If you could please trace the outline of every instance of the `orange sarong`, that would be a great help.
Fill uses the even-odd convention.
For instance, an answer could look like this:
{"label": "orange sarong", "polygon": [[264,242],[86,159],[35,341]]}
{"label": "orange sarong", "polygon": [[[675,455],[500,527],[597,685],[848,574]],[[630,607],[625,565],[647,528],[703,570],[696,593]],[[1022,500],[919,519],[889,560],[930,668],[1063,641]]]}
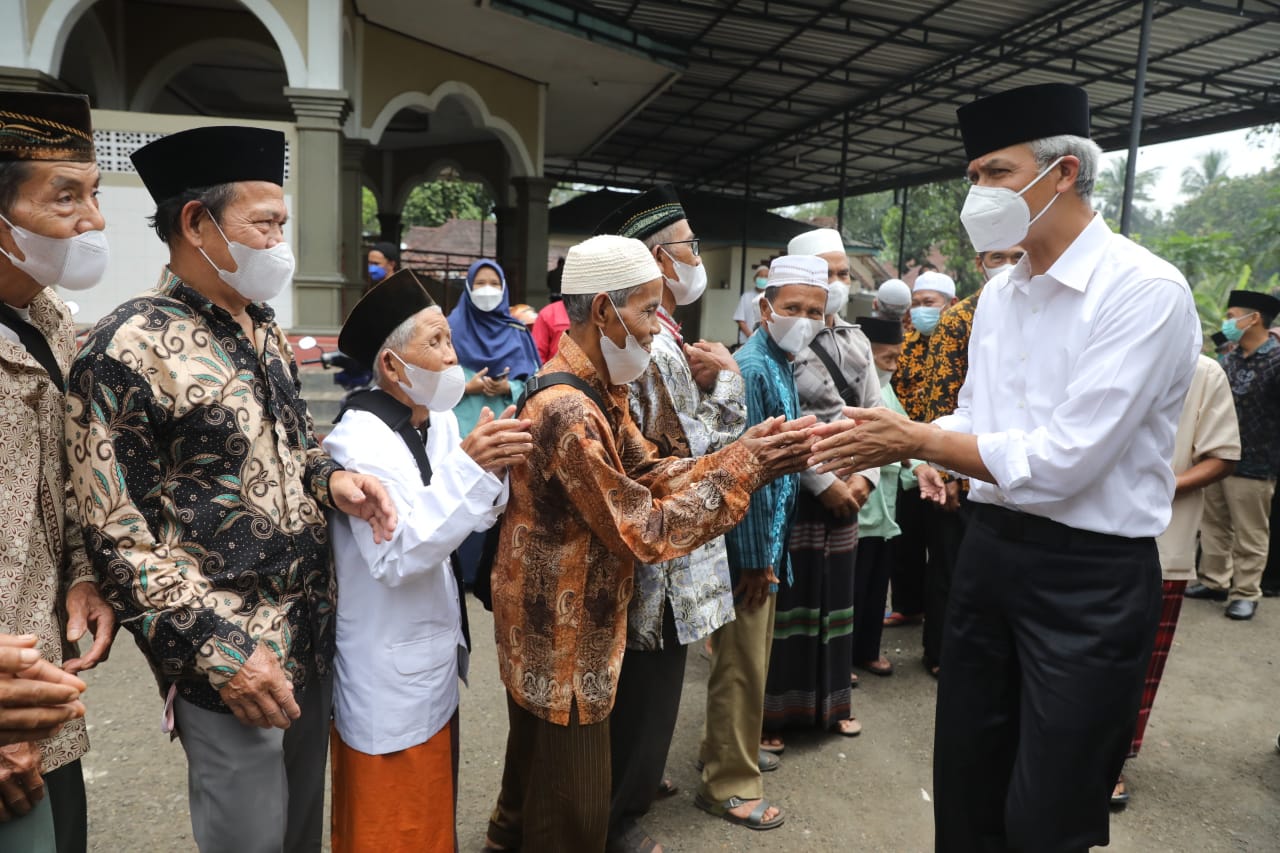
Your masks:
{"label": "orange sarong", "polygon": [[346,746],[335,729],[332,738],[332,824],[331,841],[333,853],[455,853],[455,799],[451,731],[456,722],[452,721],[425,743],[386,755],[369,755]]}

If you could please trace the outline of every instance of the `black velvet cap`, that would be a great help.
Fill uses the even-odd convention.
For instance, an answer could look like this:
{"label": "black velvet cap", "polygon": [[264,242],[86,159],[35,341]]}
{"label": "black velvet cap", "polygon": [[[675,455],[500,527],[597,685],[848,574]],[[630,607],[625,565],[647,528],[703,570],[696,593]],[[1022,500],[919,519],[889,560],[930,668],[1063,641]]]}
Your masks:
{"label": "black velvet cap", "polygon": [[264,181],[283,186],[285,147],[285,136],[281,131],[241,126],[212,126],[183,131],[165,136],[133,152],[131,159],[153,200],[159,203],[174,197],[187,190],[243,181]]}
{"label": "black velvet cap", "polygon": [[338,338],[339,350],[370,369],[388,336],[406,320],[423,310],[437,305],[413,270],[403,269],[389,276],[366,293],[354,307],[343,325]]}
{"label": "black velvet cap", "polygon": [[661,184],[635,197],[608,215],[595,229],[595,235],[616,235],[643,240],[671,224],[687,217],[674,188],[671,184]]}
{"label": "black velvet cap", "polygon": [[1229,296],[1227,308],[1238,307],[1259,312],[1264,315],[1272,317],[1280,316],[1280,299],[1262,292],[1241,290],[1232,290]]}
{"label": "black velvet cap", "polygon": [[1090,119],[1088,95],[1084,88],[1064,83],[1051,83],[1014,88],[970,103],[957,109],[957,115],[968,161],[997,150],[1017,144],[1059,135],[1090,137]]}
{"label": "black velvet cap", "polygon": [[871,343],[890,344],[898,344],[904,340],[902,321],[860,316],[855,321]]}
{"label": "black velvet cap", "polygon": [[86,95],[49,93],[0,91],[0,161],[37,161],[94,162],[95,154],[89,101]]}

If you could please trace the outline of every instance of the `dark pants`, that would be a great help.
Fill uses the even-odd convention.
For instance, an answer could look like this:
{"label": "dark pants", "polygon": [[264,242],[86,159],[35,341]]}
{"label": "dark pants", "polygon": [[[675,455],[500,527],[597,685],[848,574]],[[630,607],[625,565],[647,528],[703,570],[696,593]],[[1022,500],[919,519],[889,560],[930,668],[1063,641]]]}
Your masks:
{"label": "dark pants", "polygon": [[686,660],[687,648],[679,643],[669,602],[663,611],[663,649],[654,651],[626,650],[620,672],[614,708],[610,718],[612,789],[610,812],[610,839],[620,838],[651,807],[662,779],[679,709]]}
{"label": "dark pants", "polygon": [[860,538],[858,542],[854,582],[853,641],[853,664],[863,664],[878,660],[882,652],[881,643],[883,627],[883,616],[898,539],[888,540],[877,536]]}
{"label": "dark pants", "polygon": [[902,533],[896,540],[896,552],[892,575],[892,610],[908,616],[918,616],[925,611],[924,588],[927,557],[927,526],[925,502],[920,499],[918,489],[900,491],[897,506],[896,518]]}
{"label": "dark pants", "polygon": [[580,724],[575,701],[567,727],[537,717],[517,704],[507,693],[509,728],[501,790],[488,830],[488,838],[497,845],[527,853],[603,853],[608,830],[611,771],[610,758],[610,719],[587,725]]}
{"label": "dark pants", "polygon": [[1261,581],[1261,587],[1265,593],[1280,592],[1280,488],[1277,488],[1273,497],[1270,516],[1270,527],[1271,533],[1267,563]]}
{"label": "dark pants", "polygon": [[936,849],[939,853],[1021,852],[1026,853],[1073,853],[1109,843],[1109,797],[1129,748],[1160,613],[1161,576],[1155,541],[1090,534],[1017,513],[975,506],[955,570],[943,648],[937,707],[934,765]]}
{"label": "dark pants", "polygon": [[81,761],[78,759],[44,775],[43,777],[53,816],[57,853],[84,853],[87,849],[87,801]]}
{"label": "dark pants", "polygon": [[964,506],[958,511],[946,511],[936,504],[920,501],[926,523],[925,538],[928,554],[925,566],[924,601],[923,654],[926,665],[935,666],[940,661],[946,610],[955,566],[964,534],[963,512],[968,511]]}

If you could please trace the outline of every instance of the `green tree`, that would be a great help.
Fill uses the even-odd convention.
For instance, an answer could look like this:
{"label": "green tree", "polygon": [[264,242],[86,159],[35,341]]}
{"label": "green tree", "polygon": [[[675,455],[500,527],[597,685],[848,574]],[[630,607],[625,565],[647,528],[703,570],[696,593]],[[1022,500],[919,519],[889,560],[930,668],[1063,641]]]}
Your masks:
{"label": "green tree", "polygon": [[451,219],[478,220],[487,218],[492,211],[493,203],[483,185],[456,180],[438,180],[417,185],[410,193],[401,211],[404,227],[421,226],[436,227]]}
{"label": "green tree", "polygon": [[1181,176],[1181,191],[1186,195],[1197,196],[1210,186],[1227,176],[1227,152],[1220,149],[1213,149],[1201,155],[1198,166],[1189,166],[1184,169]]}
{"label": "green tree", "polygon": [[[964,296],[976,291],[984,282],[972,261],[975,254],[959,215],[968,193],[969,182],[961,178],[908,189],[907,218],[902,255],[906,266],[918,265],[931,260],[934,249],[944,258],[944,270],[955,279],[959,295]],[[881,258],[888,265],[897,266],[899,257],[899,241],[902,207],[895,205],[886,212],[881,223],[881,233],[884,249]]]}
{"label": "green tree", "polygon": [[362,187],[362,230],[365,235],[378,235],[381,229],[377,218],[378,208],[376,198],[371,190],[367,187]]}
{"label": "green tree", "polygon": [[[882,226],[885,216],[893,206],[893,194],[890,190],[845,198],[843,233],[850,240],[867,245],[878,246],[883,245]],[[822,218],[837,219],[839,211],[839,199],[831,199],[824,201],[804,204],[777,210],[777,214],[803,221],[810,221]]]}
{"label": "green tree", "polygon": [[1177,207],[1169,218],[1172,228],[1193,236],[1222,235],[1238,249],[1242,260],[1250,265],[1257,277],[1265,280],[1280,271],[1280,166],[1251,175],[1221,178],[1209,185],[1200,193]]}
{"label": "green tree", "polygon": [[[1113,223],[1119,223],[1122,214],[1127,157],[1117,157],[1101,170],[1096,180],[1093,197],[1094,207]],[[1151,194],[1161,169],[1138,170],[1135,176],[1133,199],[1134,204],[1132,225],[1135,231],[1146,233],[1154,230],[1160,220],[1154,218],[1142,205],[1152,202]]]}

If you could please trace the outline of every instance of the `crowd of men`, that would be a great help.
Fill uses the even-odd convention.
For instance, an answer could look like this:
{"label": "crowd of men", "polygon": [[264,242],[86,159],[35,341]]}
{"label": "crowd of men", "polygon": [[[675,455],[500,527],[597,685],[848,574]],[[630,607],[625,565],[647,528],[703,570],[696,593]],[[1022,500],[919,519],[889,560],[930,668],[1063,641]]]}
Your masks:
{"label": "crowd of men", "polygon": [[[375,388],[350,397],[332,434],[317,441],[288,340],[266,303],[291,281],[294,258],[284,239],[284,136],[272,130],[219,125],[171,134],[138,149],[131,158],[156,207],[151,223],[170,254],[156,284],[101,319],[77,349],[69,311],[54,290],[92,287],[108,259],[87,99],[75,95],[0,93],[0,484],[5,502],[0,557],[0,850],[86,850],[84,671],[106,660],[117,627],[127,627],[154,671],[165,727],[187,753],[192,831],[201,851],[319,851],[330,755],[333,850],[454,851],[461,682],[468,678],[470,637],[457,550],[478,533],[487,546],[476,581],[489,598],[509,721],[503,777],[485,839],[486,851],[658,851],[639,822],[657,798],[675,792],[663,772],[676,724],[688,646],[710,645],[711,662],[694,805],[745,830],[772,830],[787,818],[762,785],[795,727],[857,736],[849,690],[858,672],[891,675],[879,629],[924,619],[924,665],[939,678],[933,792],[938,851],[1082,851],[1108,841],[1109,806],[1128,797],[1120,771],[1139,748],[1183,597],[1228,599],[1227,616],[1247,620],[1256,611],[1280,450],[1280,345],[1269,334],[1280,300],[1252,290],[1232,293],[1222,331],[1230,351],[1209,359],[1192,294],[1179,270],[1113,231],[1089,204],[1099,160],[1083,89],[1053,83],[1004,91],[957,110],[972,186],[960,216],[988,283],[962,301],[950,276],[934,270],[880,288],[873,315],[847,320],[849,262],[837,231],[801,234],[756,277],[740,308],[740,348],[685,340],[673,314],[706,289],[695,228],[669,185],[636,196],[569,251],[558,274],[563,331],[537,345],[543,363],[512,407],[484,410],[465,433],[454,413],[468,386],[444,315],[420,279],[380,248],[377,281],[345,320],[339,348],[373,373]],[[482,301],[507,310],[500,268]],[[1195,541],[1206,514],[1198,585]]]}

